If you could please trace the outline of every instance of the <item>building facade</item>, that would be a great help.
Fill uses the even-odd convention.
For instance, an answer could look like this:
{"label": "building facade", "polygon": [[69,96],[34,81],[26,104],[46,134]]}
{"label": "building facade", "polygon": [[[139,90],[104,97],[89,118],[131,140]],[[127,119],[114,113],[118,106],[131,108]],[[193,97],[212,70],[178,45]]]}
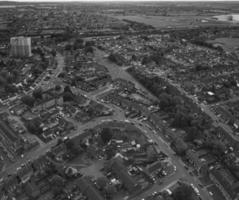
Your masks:
{"label": "building facade", "polygon": [[10,39],[11,51],[11,55],[14,57],[30,57],[31,55],[31,38],[29,37],[25,37],[21,36],[19,37],[13,37]]}

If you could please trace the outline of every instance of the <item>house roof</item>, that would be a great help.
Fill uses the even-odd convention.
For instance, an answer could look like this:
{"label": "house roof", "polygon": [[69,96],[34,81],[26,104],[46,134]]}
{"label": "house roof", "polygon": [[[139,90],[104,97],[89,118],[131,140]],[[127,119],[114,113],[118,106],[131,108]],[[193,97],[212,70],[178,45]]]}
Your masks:
{"label": "house roof", "polygon": [[151,164],[148,168],[149,173],[151,173],[156,170],[162,167],[162,165],[161,161],[156,161],[158,162],[154,162],[152,165]]}
{"label": "house roof", "polygon": [[134,189],[137,184],[133,179],[127,172],[127,170],[123,163],[122,158],[118,157],[114,158],[112,163],[111,168],[113,172],[114,173],[119,177],[125,187],[129,190],[130,190]]}
{"label": "house roof", "polygon": [[218,182],[231,197],[233,199],[237,194],[238,193],[234,190],[234,186],[238,184],[238,182],[236,178],[231,174],[229,170],[226,169],[221,167],[222,168],[217,169],[213,169],[211,172],[211,173]]}
{"label": "house roof", "polygon": [[16,133],[12,130],[10,126],[7,125],[4,121],[0,121],[0,130],[2,133],[3,134],[7,136],[11,141],[16,141],[18,137],[17,137]]}
{"label": "house roof", "polygon": [[14,175],[9,177],[8,177],[6,181],[5,180],[4,188],[7,190],[5,191],[11,192],[11,190],[15,188],[18,184],[18,180],[16,176]]}
{"label": "house roof", "polygon": [[53,147],[51,150],[53,154],[54,153],[55,155],[59,154],[67,152],[66,151],[66,145],[63,143],[62,143],[58,145]]}
{"label": "house roof", "polygon": [[192,162],[193,162],[195,166],[199,168],[199,166],[200,168],[203,164],[196,152],[191,151],[193,150],[188,150],[186,153],[186,157]]}

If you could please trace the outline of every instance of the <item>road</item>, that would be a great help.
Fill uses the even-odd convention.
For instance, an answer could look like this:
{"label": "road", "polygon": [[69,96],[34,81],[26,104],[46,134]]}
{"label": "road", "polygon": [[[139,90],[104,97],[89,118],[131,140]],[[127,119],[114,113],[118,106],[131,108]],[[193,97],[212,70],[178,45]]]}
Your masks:
{"label": "road", "polygon": [[55,59],[57,63],[57,65],[56,69],[53,70],[51,75],[49,75],[50,77],[50,79],[46,81],[45,82],[43,77],[40,82],[37,85],[37,87],[41,87],[45,90],[49,89],[55,86],[55,82],[59,81],[58,80],[58,75],[62,72],[64,67],[65,67],[64,56],[58,52],[57,53]]}

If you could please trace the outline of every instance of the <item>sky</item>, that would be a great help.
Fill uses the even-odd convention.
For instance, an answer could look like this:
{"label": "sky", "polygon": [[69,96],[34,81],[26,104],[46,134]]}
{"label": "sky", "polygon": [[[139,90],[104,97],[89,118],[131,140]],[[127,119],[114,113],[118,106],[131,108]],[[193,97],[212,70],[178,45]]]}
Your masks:
{"label": "sky", "polygon": [[[202,1],[200,2],[215,1],[221,1],[228,2],[228,0],[12,0],[8,0],[8,1],[27,2],[40,2],[38,1],[44,2],[42,1],[47,2],[57,2],[61,1],[66,2],[78,1],[93,2],[98,1],[96,2],[103,1],[111,2],[118,1],[155,1],[159,2],[168,1],[172,1],[179,2],[177,1],[191,2],[195,2]],[[239,0],[229,0],[230,1],[238,1],[239,3]],[[0,0],[0,2],[2,1],[6,1],[4,0]]]}

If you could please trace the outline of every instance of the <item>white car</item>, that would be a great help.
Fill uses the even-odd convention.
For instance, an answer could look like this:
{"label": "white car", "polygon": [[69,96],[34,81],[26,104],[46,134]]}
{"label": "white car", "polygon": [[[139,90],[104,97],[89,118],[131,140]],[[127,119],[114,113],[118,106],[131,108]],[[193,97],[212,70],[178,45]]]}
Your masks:
{"label": "white car", "polygon": [[199,197],[200,193],[197,187],[194,186],[194,184],[190,184],[194,191]]}
{"label": "white car", "polygon": [[172,191],[169,189],[165,189],[166,192],[170,195],[172,195]]}

